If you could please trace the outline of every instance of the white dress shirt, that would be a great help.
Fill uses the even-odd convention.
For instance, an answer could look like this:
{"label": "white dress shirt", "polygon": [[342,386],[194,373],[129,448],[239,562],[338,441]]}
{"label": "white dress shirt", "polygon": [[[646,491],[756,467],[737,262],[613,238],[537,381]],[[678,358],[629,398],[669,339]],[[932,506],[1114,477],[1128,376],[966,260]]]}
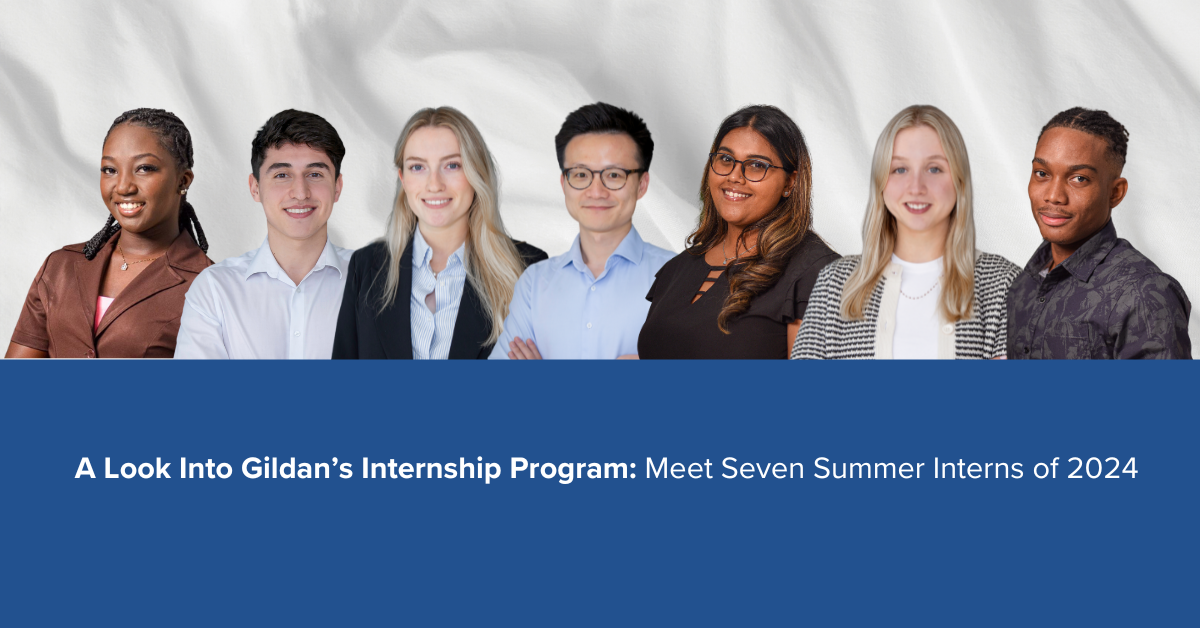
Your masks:
{"label": "white dress shirt", "polygon": [[213,265],[199,274],[187,291],[174,358],[194,359],[329,359],[352,250],[338,247],[327,241],[314,267],[297,286],[274,258],[268,242],[264,241],[258,249]]}
{"label": "white dress shirt", "polygon": [[501,336],[488,359],[508,359],[509,344],[516,337],[533,341],[544,359],[614,359],[622,355],[636,354],[639,334],[651,303],[646,298],[660,268],[676,254],[644,242],[636,229],[632,228],[607,260],[600,276],[596,278],[583,260],[579,235],[565,254],[539,262],[527,268],[518,281]]}
{"label": "white dress shirt", "polygon": [[[448,359],[455,325],[467,277],[465,265],[465,243],[449,256],[446,266],[441,272],[433,273],[430,263],[434,253],[417,228],[414,234],[412,269],[412,290],[410,296],[410,323],[413,359]],[[435,293],[435,312],[431,312],[426,304],[426,297],[431,293]]]}

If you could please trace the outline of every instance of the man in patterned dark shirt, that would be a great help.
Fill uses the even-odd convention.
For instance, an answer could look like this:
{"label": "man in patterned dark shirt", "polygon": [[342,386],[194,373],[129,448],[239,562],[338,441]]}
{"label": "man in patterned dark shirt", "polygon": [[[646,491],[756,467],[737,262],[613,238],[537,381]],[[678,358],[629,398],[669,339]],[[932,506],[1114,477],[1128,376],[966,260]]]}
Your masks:
{"label": "man in patterned dark shirt", "polygon": [[1128,131],[1105,112],[1074,107],[1055,116],[1043,129],[1037,143],[1028,190],[1033,212],[1044,241],[1012,284],[1008,296],[1007,354],[1011,359],[1072,359],[1191,358],[1191,348],[1188,330],[1190,303],[1180,284],[1134,248],[1128,241],[1118,238],[1110,215],[1126,194],[1129,182],[1121,176],[1126,156]]}

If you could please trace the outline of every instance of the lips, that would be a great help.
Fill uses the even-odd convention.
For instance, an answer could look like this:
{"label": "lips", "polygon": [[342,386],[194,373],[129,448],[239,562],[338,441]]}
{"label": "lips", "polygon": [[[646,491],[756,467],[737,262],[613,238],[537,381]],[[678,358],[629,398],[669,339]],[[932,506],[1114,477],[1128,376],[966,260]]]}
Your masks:
{"label": "lips", "polygon": [[448,198],[426,198],[421,200],[423,204],[432,209],[440,209],[446,207],[452,199]]}
{"label": "lips", "polygon": [[911,213],[920,215],[927,212],[931,208],[932,204],[930,203],[906,202],[902,205]]}
{"label": "lips", "polygon": [[283,208],[290,218],[301,219],[312,215],[316,208],[315,206],[292,206]]}
{"label": "lips", "polygon": [[1072,218],[1070,215],[1044,210],[1039,210],[1038,213],[1041,222],[1047,226],[1052,227],[1056,227],[1064,225]]}
{"label": "lips", "polygon": [[143,201],[127,201],[115,203],[117,208],[120,213],[125,216],[133,216],[140,212],[146,203]]}
{"label": "lips", "polygon": [[737,191],[723,188],[721,190],[724,197],[727,201],[734,202],[741,202],[750,198],[752,194]]}

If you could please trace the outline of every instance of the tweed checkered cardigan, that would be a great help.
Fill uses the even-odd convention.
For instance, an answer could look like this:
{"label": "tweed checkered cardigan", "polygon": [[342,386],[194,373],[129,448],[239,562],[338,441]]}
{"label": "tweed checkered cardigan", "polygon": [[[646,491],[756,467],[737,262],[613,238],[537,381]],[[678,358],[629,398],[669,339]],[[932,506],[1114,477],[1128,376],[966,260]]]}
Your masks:
{"label": "tweed checkered cardigan", "polygon": [[[888,280],[888,272],[882,277],[865,305],[863,320],[846,320],[840,314],[842,291],[847,280],[860,261],[861,255],[843,257],[821,270],[813,290],[791,353],[791,359],[874,359],[881,336],[878,323]],[[958,359],[987,359],[1004,356],[1006,351],[1007,319],[1006,297],[1010,286],[1021,269],[1001,256],[979,252],[976,258],[974,273],[974,305],[972,318],[955,323],[944,331],[953,335],[953,355]],[[895,276],[893,289],[898,292],[899,277]],[[890,307],[896,307],[894,297]]]}

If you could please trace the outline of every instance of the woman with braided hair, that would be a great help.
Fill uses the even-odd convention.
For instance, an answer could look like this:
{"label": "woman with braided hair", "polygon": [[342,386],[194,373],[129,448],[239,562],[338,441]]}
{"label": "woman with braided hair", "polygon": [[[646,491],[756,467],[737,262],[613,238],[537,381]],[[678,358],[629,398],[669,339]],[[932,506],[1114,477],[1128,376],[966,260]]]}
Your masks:
{"label": "woman with braided hair", "polygon": [[811,290],[822,267],[839,257],[811,230],[812,216],[811,198],[812,164],[803,136],[797,125],[777,107],[759,105],[745,107],[726,118],[717,131],[700,185],[701,213],[698,228],[689,236],[687,249],[661,267],[647,297],[652,303],[638,339],[638,354],[643,359],[786,359],[805,311]]}
{"label": "woman with braided hair", "polygon": [[67,246],[49,255],[33,282],[5,357],[41,357],[172,358],[186,291],[200,271],[212,264],[206,255],[207,239],[185,194],[193,180],[193,154],[190,133],[175,114],[155,109],[134,109],[115,119],[104,141],[100,170],[100,192],[110,214],[104,228],[86,243]]}

